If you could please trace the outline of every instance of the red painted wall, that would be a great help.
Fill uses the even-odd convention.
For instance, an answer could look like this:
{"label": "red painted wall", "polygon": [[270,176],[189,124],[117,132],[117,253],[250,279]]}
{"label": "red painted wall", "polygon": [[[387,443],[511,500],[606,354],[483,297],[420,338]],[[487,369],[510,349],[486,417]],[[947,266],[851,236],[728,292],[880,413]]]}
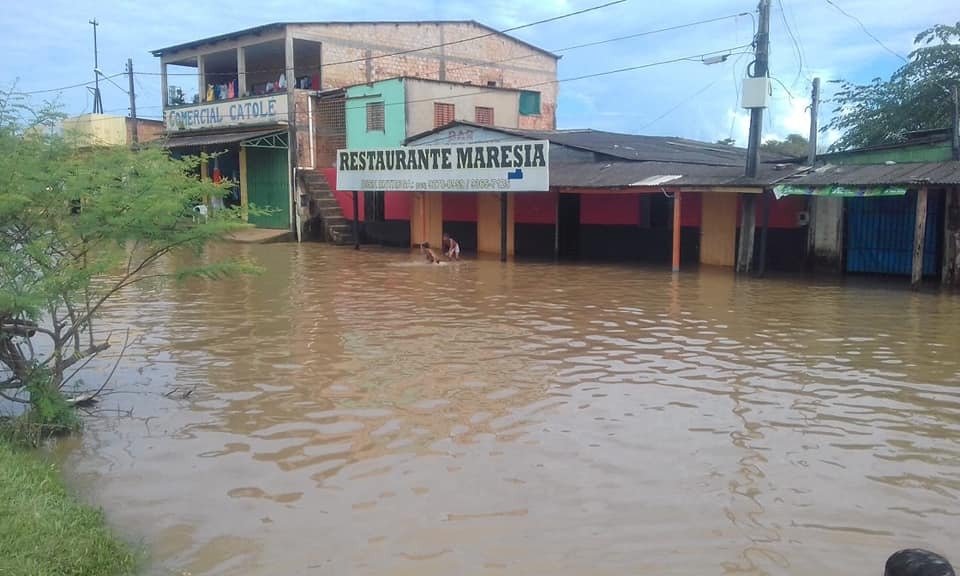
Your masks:
{"label": "red painted wall", "polygon": [[514,209],[515,223],[526,224],[553,224],[555,221],[555,211],[556,193],[542,193],[519,193],[514,196]]}
{"label": "red painted wall", "polygon": [[478,216],[478,199],[476,194],[470,193],[451,192],[449,193],[444,193],[442,199],[442,220],[454,222],[477,222]]}
{"label": "red painted wall", "polygon": [[384,196],[385,220],[410,220],[413,201],[413,192],[395,192],[387,191]]}
{"label": "red painted wall", "polygon": [[702,197],[701,193],[695,192],[681,193],[681,227],[692,227],[696,228],[700,227],[702,219]]}
{"label": "red painted wall", "polygon": [[640,208],[639,195],[635,194],[582,194],[580,200],[580,223],[588,225],[639,225],[639,214]]}
{"label": "red painted wall", "polygon": [[[768,201],[770,207],[768,228],[786,229],[799,228],[797,219],[799,213],[805,211],[807,206],[807,198],[803,196],[788,196],[778,200],[770,196]],[[756,203],[756,226],[761,227],[763,223],[763,208],[764,198],[757,194]],[[742,222],[742,195],[738,195],[737,221],[738,228]]]}
{"label": "red painted wall", "polygon": [[[321,169],[328,182],[329,186],[333,190],[334,196],[338,202],[345,218],[352,221],[354,217],[353,210],[353,195],[352,191],[341,191],[336,189],[336,168]],[[364,221],[364,197],[363,193],[358,193],[358,208],[360,221]]]}

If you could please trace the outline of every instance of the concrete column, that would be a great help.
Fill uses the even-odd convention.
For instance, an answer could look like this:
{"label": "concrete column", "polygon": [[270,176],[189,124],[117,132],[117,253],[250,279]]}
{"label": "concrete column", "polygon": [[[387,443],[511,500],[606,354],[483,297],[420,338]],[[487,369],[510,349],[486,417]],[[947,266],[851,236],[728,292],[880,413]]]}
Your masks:
{"label": "concrete column", "polygon": [[162,105],[162,109],[165,110],[169,106],[168,93],[167,63],[161,61],[161,77]]}
{"label": "concrete column", "polygon": [[206,101],[206,89],[205,66],[205,57],[202,55],[197,57],[198,81],[199,99],[200,103]]}
{"label": "concrete column", "polygon": [[841,273],[843,260],[843,213],[844,209],[843,198],[817,197],[811,197],[810,209],[810,265],[814,271],[833,273]]}
{"label": "concrete column", "polygon": [[288,149],[290,200],[291,211],[290,220],[291,230],[295,227],[293,208],[299,206],[299,199],[297,195],[295,178],[298,155],[297,143],[296,100],[294,60],[294,40],[288,28],[285,35],[284,63],[285,69],[284,73],[287,85],[286,90],[288,109]]}
{"label": "concrete column", "polygon": [[246,70],[245,47],[237,47],[237,62],[238,76],[237,97],[247,96],[247,83]]}

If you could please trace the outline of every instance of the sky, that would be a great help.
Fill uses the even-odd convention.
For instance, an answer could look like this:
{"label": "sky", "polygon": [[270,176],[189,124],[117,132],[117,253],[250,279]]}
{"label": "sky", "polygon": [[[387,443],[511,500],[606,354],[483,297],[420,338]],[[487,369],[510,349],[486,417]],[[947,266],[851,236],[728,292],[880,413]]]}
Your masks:
{"label": "sky", "polygon": [[[92,27],[87,21],[97,18],[101,70],[108,76],[124,71],[127,57],[133,58],[135,71],[159,73],[159,60],[149,50],[277,21],[473,19],[500,30],[603,4],[610,0],[373,0],[232,0],[220,3],[173,0],[157,3],[134,0],[36,0],[12,2],[4,9],[9,25],[0,39],[0,88],[28,92],[76,84],[93,79]],[[562,79],[683,58],[691,59],[583,80],[560,82],[558,128],[591,128],[621,132],[675,136],[708,141],[730,138],[745,146],[750,116],[739,105],[740,82],[752,58],[741,47],[752,41],[753,18],[742,16],[668,32],[562,52],[557,76]],[[904,63],[917,33],[932,25],[960,21],[960,4],[955,0],[911,0],[907,9],[903,0],[772,0],[770,63],[774,94],[763,125],[764,139],[808,132],[811,78],[822,78],[824,99],[828,99],[841,79],[862,82],[889,75]],[[511,33],[521,39],[551,50],[757,10],[757,0],[627,0],[619,4]],[[71,115],[92,111],[92,96],[85,86],[30,96],[34,101],[55,100]],[[160,77],[140,74],[136,79],[138,116],[160,118]],[[115,77],[116,85],[100,82],[105,113],[128,114],[127,78]],[[724,63],[703,65],[700,54],[729,49],[733,54]],[[829,119],[833,108],[828,101],[821,108],[821,124]],[[826,134],[827,144],[838,135]]]}

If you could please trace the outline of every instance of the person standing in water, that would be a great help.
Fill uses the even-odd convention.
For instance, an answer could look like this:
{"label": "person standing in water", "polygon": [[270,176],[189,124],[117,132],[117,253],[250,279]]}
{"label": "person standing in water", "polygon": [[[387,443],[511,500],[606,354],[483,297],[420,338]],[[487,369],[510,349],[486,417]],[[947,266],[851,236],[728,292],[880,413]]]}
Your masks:
{"label": "person standing in water", "polygon": [[442,238],[442,248],[445,256],[452,260],[458,260],[460,253],[460,247],[457,241],[451,237],[448,233],[444,232]]}

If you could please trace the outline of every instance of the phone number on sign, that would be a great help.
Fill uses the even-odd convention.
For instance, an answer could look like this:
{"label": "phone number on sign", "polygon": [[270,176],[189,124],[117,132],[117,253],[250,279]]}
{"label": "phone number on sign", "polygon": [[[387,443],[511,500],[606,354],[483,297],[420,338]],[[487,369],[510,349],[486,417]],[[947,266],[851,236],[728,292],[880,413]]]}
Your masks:
{"label": "phone number on sign", "polygon": [[364,190],[405,190],[428,191],[473,191],[506,190],[510,187],[508,179],[486,178],[478,178],[474,179],[437,179],[424,181],[396,180],[362,180],[361,185]]}

